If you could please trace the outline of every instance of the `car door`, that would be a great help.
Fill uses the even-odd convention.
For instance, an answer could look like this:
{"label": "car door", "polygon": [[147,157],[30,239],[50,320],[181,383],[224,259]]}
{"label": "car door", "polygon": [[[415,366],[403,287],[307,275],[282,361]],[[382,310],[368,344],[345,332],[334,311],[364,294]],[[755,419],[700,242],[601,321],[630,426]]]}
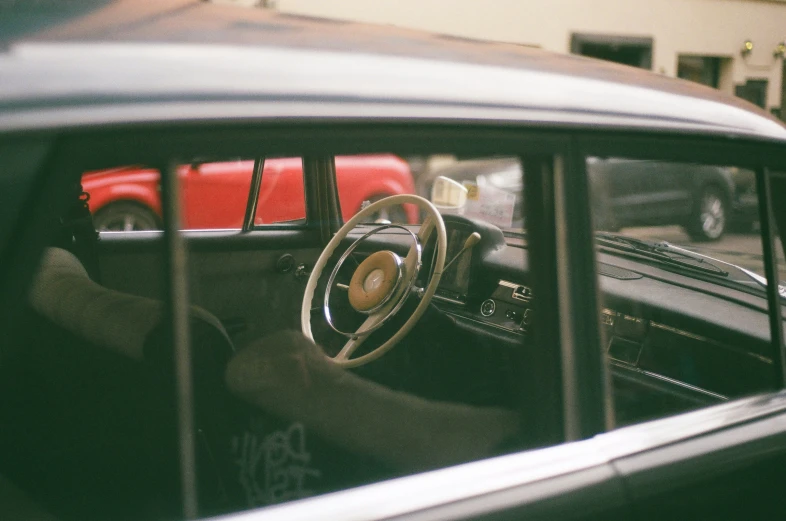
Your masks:
{"label": "car door", "polygon": [[[559,164],[568,139],[544,139],[536,133],[503,132],[492,136],[466,129],[457,133],[424,128],[404,138],[395,128],[361,129],[264,129],[250,137],[247,128],[215,149],[216,155],[249,157],[261,137],[278,153],[302,153],[309,202],[306,225],[242,230],[183,231],[179,225],[178,167],[211,147],[212,133],[190,130],[182,140],[169,128],[167,138],[151,128],[84,133],[64,139],[55,157],[59,170],[50,178],[62,183],[39,195],[56,197],[58,205],[42,199],[35,208],[49,208],[39,226],[51,225],[53,216],[76,201],[86,210],[77,190],[57,190],[80,178],[85,170],[121,164],[147,164],[161,172],[164,231],[103,233],[96,241],[86,234],[100,269],[90,282],[70,255],[66,255],[86,289],[131,306],[95,306],[94,311],[104,314],[76,333],[106,332],[89,338],[118,350],[111,355],[81,344],[79,338],[48,343],[28,352],[20,348],[22,360],[3,367],[3,386],[17,397],[0,408],[3,424],[15,426],[3,432],[3,471],[30,490],[36,486],[44,504],[68,518],[85,511],[81,496],[97,501],[90,511],[108,515],[115,506],[137,514],[161,494],[168,510],[177,508],[177,450],[160,450],[178,439],[185,452],[185,473],[201,469],[200,485],[214,491],[212,477],[239,479],[240,491],[267,504],[504,453],[524,442],[505,439],[517,431],[519,414],[533,414],[533,408],[518,409],[515,389],[524,384],[544,397],[537,411],[541,424],[532,444],[549,445],[563,441],[561,409],[553,407],[560,379],[540,380],[547,373],[559,375],[555,350],[522,351],[523,334],[465,320],[474,339],[481,330],[493,349],[485,351],[480,343],[448,353],[449,344],[415,358],[422,382],[442,381],[454,366],[469,369],[480,355],[477,385],[467,387],[453,377],[453,393],[420,396],[408,392],[410,356],[406,349],[398,350],[382,365],[364,372],[335,372],[313,344],[286,346],[285,336],[265,341],[269,332],[300,326],[303,281],[296,276],[298,262],[308,271],[324,240],[341,219],[333,158],[351,146],[355,152],[405,154],[429,144],[436,150],[475,151],[479,154],[522,154],[534,175],[531,195],[546,229],[534,233],[546,253],[538,256],[534,286],[542,296],[538,314],[540,326],[534,342],[549,344],[558,328],[555,300],[548,297],[554,281],[548,267],[557,254],[547,241],[554,236],[555,218],[543,205],[543,185]],[[160,376],[189,370],[180,355],[165,355],[189,346],[188,334],[166,337],[170,317],[191,315],[227,333],[240,354],[275,352],[282,355],[263,364],[237,362],[233,367],[241,372],[256,367],[275,372],[242,381],[291,387],[306,377],[306,403],[290,402],[283,388],[260,408],[278,419],[248,420],[253,430],[214,450],[235,413],[257,404],[252,397],[231,406],[205,408],[205,403],[224,399],[222,362],[205,357],[219,336],[192,329],[195,394],[175,394],[175,385],[161,385]],[[504,404],[479,394],[502,371],[513,386]],[[174,437],[178,425],[188,433],[188,418],[166,413],[175,403],[180,410],[194,410],[199,436]],[[532,356],[539,369],[537,382],[518,378],[522,356]],[[337,392],[321,374],[338,375],[337,384],[356,386],[358,391],[341,395],[350,402],[331,402]],[[30,265],[35,267],[50,234],[28,234],[23,239],[37,245]],[[146,326],[158,331],[121,326],[142,308]],[[524,273],[523,257],[515,257],[502,271]],[[329,485],[312,488],[304,477],[331,476]],[[62,456],[49,466],[45,487],[39,480],[46,460],[57,452]],[[70,318],[54,313],[67,329],[90,314]],[[446,314],[431,326],[457,331]],[[12,343],[36,332],[13,327]],[[499,285],[496,279],[488,287],[482,271],[476,273],[482,292]],[[597,428],[597,415],[577,429],[579,434]],[[183,495],[183,512],[193,512],[194,504],[189,493]],[[261,494],[247,478],[258,473],[265,491]],[[142,335],[142,345],[125,352],[129,340]],[[319,423],[308,418],[326,410],[334,412]],[[305,357],[291,357],[289,349],[311,349]],[[55,296],[45,301],[56,307],[69,301]],[[409,440],[400,451],[394,436]],[[365,400],[380,401],[384,407],[368,407]],[[480,316],[473,300],[465,309]],[[487,236],[498,240],[503,236],[498,229]],[[106,470],[103,461],[122,461]],[[27,359],[43,355],[43,365]],[[302,372],[300,364],[320,370]],[[393,374],[392,385],[380,384]],[[427,349],[430,338],[419,339]],[[33,390],[37,399],[25,401]],[[45,439],[46,450],[36,444]]]}
{"label": "car door", "polygon": [[[271,159],[264,168],[252,229],[241,230],[249,198],[254,160],[221,162],[217,161],[179,166],[177,170],[182,181],[180,192],[184,229],[191,229],[185,235],[191,254],[189,289],[192,302],[216,315],[241,345],[246,339],[283,329],[296,329],[300,300],[296,297],[304,291],[304,274],[318,256],[319,235],[306,221],[306,209],[304,179],[301,157]],[[160,232],[104,232],[98,250],[102,284],[115,290],[163,300],[161,278],[153,275],[161,272]]]}
{"label": "car door", "polygon": [[[502,359],[502,370],[528,377],[515,379],[527,401],[513,401],[530,438],[497,448],[473,463],[445,469],[443,464],[425,467],[433,472],[419,473],[440,447],[454,448],[456,427],[448,422],[443,429],[413,438],[391,461],[416,461],[413,467],[365,475],[367,461],[356,468],[365,471],[341,483],[340,490],[362,484],[371,485],[280,507],[241,514],[241,518],[310,517],[321,515],[343,518],[351,514],[368,518],[413,516],[428,518],[516,517],[526,516],[554,519],[591,519],[624,518],[630,514],[628,486],[643,486],[650,492],[657,492],[651,479],[666,480],[666,496],[689,490],[679,484],[695,483],[696,474],[689,464],[674,467],[690,474],[684,481],[672,480],[657,468],[671,461],[657,452],[683,446],[690,449],[691,440],[712,438],[714,432],[728,431],[727,447],[740,447],[739,457],[755,454],[746,477],[768,462],[766,440],[760,440],[755,424],[761,420],[778,443],[782,405],[777,396],[752,399],[602,434],[607,429],[609,397],[603,385],[607,361],[601,356],[600,309],[593,303],[606,288],[598,280],[590,223],[591,204],[584,162],[569,158],[583,157],[569,144],[579,142],[569,135],[545,139],[536,132],[509,130],[489,134],[488,129],[465,128],[457,133],[424,128],[416,134],[411,127],[405,140],[395,129],[379,128],[370,133],[367,129],[298,129],[297,139],[306,166],[306,193],[315,193],[328,209],[311,222],[336,224],[339,218],[338,194],[329,158],[349,147],[362,152],[390,152],[390,143],[396,142],[395,152],[402,155],[430,144],[441,153],[448,147],[480,155],[507,154],[521,157],[525,184],[528,259],[490,255],[485,272],[476,272],[480,289],[499,286],[499,280],[484,280],[498,271],[511,278],[527,273],[535,296],[534,319],[536,325],[526,337],[477,320],[483,316],[481,302],[467,300],[464,315],[472,313],[473,320],[464,322],[474,337],[480,329],[493,332],[488,343],[471,341],[475,357],[467,359],[468,377],[480,378],[484,364],[507,343],[526,357]],[[256,275],[262,279],[256,287],[254,275],[246,277],[245,264],[284,251],[296,254],[310,249],[317,252],[331,228],[259,229],[244,231],[185,232],[178,229],[176,221],[166,220],[167,231],[136,234],[104,234],[99,242],[102,284],[112,284],[112,289],[153,295],[161,302],[168,301],[173,317],[196,304],[211,311],[241,307],[261,291],[261,312],[278,312],[268,298],[273,284],[275,266],[260,266]],[[232,465],[241,464],[243,480],[257,469],[273,481],[276,499],[285,500],[315,492],[303,486],[305,476],[314,476],[317,450],[312,435],[302,436],[302,423],[275,424],[268,436],[240,438]],[[406,379],[395,379],[398,387],[361,384],[365,393],[350,393],[351,407],[330,405],[331,392],[317,394],[314,401],[294,402],[294,410],[317,414],[329,407],[335,413],[322,418],[327,424],[338,415],[345,433],[362,436],[370,416],[386,428],[371,430],[371,440],[386,439],[391,433],[432,427],[433,414],[418,415],[419,421],[407,421],[408,415],[395,416],[395,408],[364,408],[362,398],[393,397],[387,405],[413,404],[412,411],[443,412],[444,400],[417,400],[406,393]],[[125,147],[125,132],[80,137],[61,146],[64,170],[77,179],[83,169],[105,160],[93,150],[124,150],[126,154],[147,157],[164,164],[163,157],[187,155],[190,150],[204,150],[210,133],[184,147],[161,139],[153,129],[141,146]],[[325,373],[304,371],[313,364],[324,364],[324,356],[311,356],[304,345],[289,345],[278,339],[265,345],[248,343],[247,349],[269,349],[281,355],[259,365],[253,357],[238,367],[258,367],[262,371],[245,381],[251,386],[276,384],[273,390],[292,390],[291,385],[302,381],[306,389],[323,389]],[[102,384],[121,383],[122,394],[116,389],[98,397],[103,415],[94,418],[81,402],[59,405],[84,411],[80,419],[91,420],[104,427],[89,440],[107,440],[100,447],[110,455],[115,448],[115,415],[122,418],[120,433],[130,426],[155,428],[156,422],[133,422],[138,398],[130,399],[124,407],[107,407],[123,396],[147,385],[144,380],[131,380],[109,373]],[[358,383],[357,376],[385,378],[408,366],[410,352],[397,350],[386,370],[370,367],[367,373],[342,372],[337,381],[343,384]],[[427,362],[419,376],[435,380],[436,371],[447,368],[466,351],[448,346],[442,357],[418,358]],[[25,264],[34,266],[47,234],[27,233],[18,247],[29,256],[13,266],[21,273]],[[64,202],[63,175],[50,174],[52,180],[62,182],[41,194],[35,209],[59,206],[42,197]],[[42,493],[51,505],[63,500],[62,492],[78,482],[50,479]],[[70,432],[82,423],[44,416],[39,418],[42,431]],[[56,384],[86,384],[65,371],[80,367],[79,360],[63,365],[49,363],[52,374],[62,373]],[[359,463],[328,444],[329,465],[321,469],[342,469]],[[10,462],[30,473],[27,486],[35,486],[39,467],[16,457],[4,459],[4,474]],[[204,436],[181,435],[178,442],[185,454],[198,452]],[[723,460],[702,476],[709,482],[737,469]],[[165,212],[175,212],[180,198],[165,195],[180,193],[165,181],[163,188]],[[289,409],[283,393],[274,393],[274,399],[265,405],[280,414]],[[201,390],[195,402],[185,393],[177,396],[179,410],[189,410],[194,403],[201,404],[204,397]],[[284,327],[282,315],[275,321],[262,319],[259,332],[265,333]],[[184,511],[199,512],[198,495],[183,494]],[[26,395],[12,385],[8,393],[24,412]],[[754,444],[739,443],[738,429],[749,423],[755,426],[746,431]],[[290,140],[270,141],[283,152],[294,153]],[[209,477],[215,474],[201,463],[198,467],[185,465],[184,475],[199,469]],[[170,472],[177,460],[173,451],[160,466]],[[659,455],[636,467],[632,458],[649,453]],[[189,345],[188,335],[177,336],[173,342],[179,350]],[[482,421],[479,440],[495,427],[492,421]],[[50,386],[44,380],[28,382],[41,393]],[[176,168],[161,167],[169,182],[176,178]],[[459,417],[473,417],[478,411],[473,403]],[[200,278],[218,274],[210,287],[203,287]],[[249,138],[252,144],[269,135],[269,129]],[[455,384],[476,393],[468,378]],[[194,379],[202,389],[204,372],[197,370]],[[117,504],[108,500],[101,511],[110,513]],[[382,235],[382,244],[391,247],[398,241]],[[332,431],[310,423],[324,437]],[[43,229],[50,221],[24,223]],[[116,468],[117,476],[128,476],[129,468]],[[188,433],[188,420],[178,416],[182,428]],[[468,445],[456,444],[472,451],[479,445],[474,441]],[[98,483],[117,494],[109,480]],[[294,291],[291,282],[283,279],[279,285]],[[250,142],[230,151],[247,152]],[[437,326],[450,329],[455,317]],[[299,299],[302,294],[285,296],[282,288],[280,298]],[[510,236],[510,243],[521,244],[521,236]],[[709,442],[708,458],[718,455]],[[224,317],[227,332],[232,334],[231,321]],[[178,255],[186,255],[187,264],[178,264]],[[199,425],[206,427],[202,413],[197,414]],[[44,461],[57,450],[39,454]],[[221,287],[221,279],[229,279],[233,284]],[[755,497],[756,487],[748,487],[746,492]],[[51,395],[42,394],[42,402],[51,401]],[[39,438],[27,436],[33,447]],[[750,412],[734,415],[738,407]],[[379,417],[379,411],[385,411],[385,424]],[[9,455],[15,446],[3,445]],[[57,445],[68,453],[68,443]],[[549,447],[542,450],[527,451],[533,447]],[[171,324],[175,332],[184,325]],[[130,162],[130,157],[119,157],[119,161]],[[319,144],[304,148],[302,142]],[[127,278],[122,275],[122,269],[130,270]],[[693,455],[682,460],[699,461]],[[22,439],[26,433],[13,429]],[[121,437],[131,444],[134,437]],[[199,291],[214,291],[208,297]],[[443,301],[442,306],[460,304]],[[501,314],[492,320],[506,320]],[[51,345],[56,353],[62,346]],[[86,469],[95,469],[92,460]],[[224,303],[220,299],[242,301]],[[231,264],[237,255],[239,265]],[[17,380],[2,380],[13,385]],[[143,453],[136,456],[147,462]]]}

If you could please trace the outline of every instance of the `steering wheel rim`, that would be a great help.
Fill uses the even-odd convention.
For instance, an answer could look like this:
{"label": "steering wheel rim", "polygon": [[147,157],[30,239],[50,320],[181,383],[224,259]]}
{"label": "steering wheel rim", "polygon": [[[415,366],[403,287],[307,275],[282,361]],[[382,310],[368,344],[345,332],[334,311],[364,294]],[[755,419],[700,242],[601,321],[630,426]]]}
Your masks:
{"label": "steering wheel rim", "polygon": [[[447,238],[444,222],[438,210],[427,200],[419,196],[408,194],[402,194],[389,197],[378,201],[361,210],[341,227],[325,247],[312,270],[307,283],[301,308],[301,331],[310,341],[314,342],[311,326],[312,303],[317,284],[330,258],[342,240],[366,217],[389,206],[405,204],[414,204],[426,212],[426,216],[407,255],[403,260],[402,266],[404,283],[391,290],[390,298],[368,316],[361,326],[352,334],[339,353],[334,357],[328,357],[333,363],[347,368],[360,366],[378,359],[395,346],[414,326],[425,312],[438,286],[444,265],[447,247]],[[419,263],[418,240],[421,245],[425,244],[433,232],[437,234],[433,270],[427,286],[423,290],[420,301],[412,314],[396,333],[372,351],[355,359],[350,357],[377,326],[381,318],[386,320],[397,312],[409,294],[412,285],[420,267]],[[367,238],[368,233],[353,243]],[[388,227],[379,226],[374,232]],[[385,316],[391,311],[390,316]]]}

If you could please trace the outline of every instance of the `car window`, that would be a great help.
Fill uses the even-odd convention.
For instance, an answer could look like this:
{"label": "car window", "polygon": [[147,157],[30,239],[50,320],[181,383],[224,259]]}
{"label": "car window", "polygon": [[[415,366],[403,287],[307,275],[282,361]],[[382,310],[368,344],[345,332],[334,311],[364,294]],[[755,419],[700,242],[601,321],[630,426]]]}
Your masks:
{"label": "car window", "polygon": [[[441,244],[434,229],[424,236],[426,223],[434,222],[428,205],[416,203],[416,183],[405,153],[374,153],[327,157],[322,161],[334,163],[342,218],[347,221],[361,211],[365,215],[356,229],[338,231],[324,250],[333,249],[320,265],[319,250],[291,251],[294,266],[304,265],[304,276],[264,271],[279,261],[282,251],[234,253],[232,263],[210,266],[208,257],[192,255],[192,287],[199,287],[193,298],[221,316],[244,316],[249,329],[229,334],[239,352],[228,365],[227,380],[235,398],[251,406],[248,417],[231,432],[231,457],[242,508],[271,505],[499,455],[534,445],[519,428],[522,414],[520,399],[525,354],[520,349],[526,339],[528,301],[512,297],[514,290],[528,295],[522,239],[505,252],[504,268],[487,271],[484,258],[507,242],[496,224],[493,204],[479,198],[477,181],[434,186],[433,178],[425,195],[444,220],[446,234]],[[444,267],[438,284],[431,276],[440,261]],[[490,278],[492,284],[475,287],[475,281]],[[386,205],[388,196],[405,197]],[[264,293],[247,291],[254,287],[265,287]],[[472,233],[479,233],[480,241],[472,244]]]}
{"label": "car window", "polygon": [[[181,229],[241,229],[243,225],[255,163],[254,159],[207,160],[197,157],[190,162],[179,166],[181,219]],[[158,170],[140,165],[127,165],[86,172],[82,178],[83,189],[90,194],[90,206],[96,228],[100,231],[140,231],[162,229],[160,174]],[[302,162],[300,157],[265,157],[253,226],[292,224],[303,224],[306,218]]]}
{"label": "car window", "polygon": [[[592,157],[586,161],[594,226],[602,310],[601,325],[613,383],[617,424],[623,425],[707,405],[772,388],[776,377],[771,346],[758,199],[754,171],[740,166]],[[784,270],[783,251],[778,251],[780,270]]]}
{"label": "car window", "polygon": [[[379,164],[366,166],[369,170],[374,169],[374,175],[367,175],[363,183],[353,183],[348,163],[342,175],[341,161],[349,161],[349,157],[337,158],[337,179],[343,215],[346,221],[365,205],[376,201],[385,196],[406,193],[415,193],[426,198],[433,198],[436,180],[441,177],[450,179],[466,189],[466,200],[459,209],[435,202],[442,215],[459,215],[467,218],[483,220],[506,231],[523,232],[523,173],[519,157],[487,157],[467,158],[451,155],[439,155],[402,158],[387,157],[378,159]],[[407,207],[403,206],[372,217],[376,220],[388,220],[395,223],[413,223],[415,218]],[[356,163],[361,159],[356,157],[352,160]]]}

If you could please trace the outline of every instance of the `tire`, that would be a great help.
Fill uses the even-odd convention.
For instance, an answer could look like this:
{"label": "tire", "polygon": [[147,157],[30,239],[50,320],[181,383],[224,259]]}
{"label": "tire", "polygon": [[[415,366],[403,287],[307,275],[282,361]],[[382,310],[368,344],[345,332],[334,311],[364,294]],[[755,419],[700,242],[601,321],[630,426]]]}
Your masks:
{"label": "tire", "polygon": [[695,206],[689,222],[685,228],[691,239],[697,242],[706,242],[719,240],[727,230],[729,211],[728,197],[716,186],[704,186],[696,199]]}
{"label": "tire", "polygon": [[151,211],[136,202],[120,202],[112,203],[99,210],[93,217],[94,228],[98,231],[140,231],[161,229],[157,216]]}
{"label": "tire", "polygon": [[[369,217],[369,222],[378,222],[382,220],[387,220],[394,224],[408,224],[408,216],[406,211],[402,205],[394,205],[373,214]],[[373,203],[390,196],[388,195],[379,195],[370,198],[370,202]]]}

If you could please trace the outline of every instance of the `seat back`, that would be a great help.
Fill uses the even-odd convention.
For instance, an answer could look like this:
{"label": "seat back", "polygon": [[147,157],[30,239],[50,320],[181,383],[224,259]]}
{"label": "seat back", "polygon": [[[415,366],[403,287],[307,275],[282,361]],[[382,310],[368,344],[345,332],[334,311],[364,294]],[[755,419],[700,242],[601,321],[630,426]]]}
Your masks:
{"label": "seat back", "polygon": [[[174,357],[161,302],[107,289],[92,281],[76,257],[64,249],[47,249],[29,296],[29,314],[14,341],[20,344],[13,358],[2,366],[2,394],[9,397],[0,407],[1,471],[62,519],[181,518],[178,435]],[[224,406],[223,371],[234,347],[219,321],[204,309],[191,308],[195,415],[197,423],[200,490],[205,515],[230,510],[231,487],[225,485],[231,474],[227,431],[233,423],[229,408]]]}

